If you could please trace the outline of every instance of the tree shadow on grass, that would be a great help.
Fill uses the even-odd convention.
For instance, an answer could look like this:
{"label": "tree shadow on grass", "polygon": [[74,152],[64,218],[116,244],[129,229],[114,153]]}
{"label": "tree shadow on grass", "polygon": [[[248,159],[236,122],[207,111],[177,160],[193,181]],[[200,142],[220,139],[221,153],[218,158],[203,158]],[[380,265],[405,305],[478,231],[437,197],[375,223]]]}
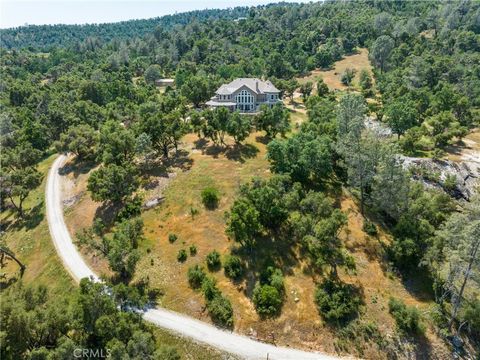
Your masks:
{"label": "tree shadow on grass", "polygon": [[64,176],[72,173],[75,177],[77,177],[82,174],[86,174],[92,170],[97,164],[93,161],[89,160],[78,160],[76,156],[73,160],[68,162],[63,166],[59,169],[59,175]]}
{"label": "tree shadow on grass", "polygon": [[7,223],[2,224],[2,229],[3,227],[6,229],[10,228],[18,230],[24,229],[29,230],[36,228],[43,220],[45,216],[43,209],[44,202],[42,199],[40,202],[29,210],[24,212],[23,218],[17,218]]}
{"label": "tree shadow on grass", "polygon": [[255,139],[256,141],[265,145],[266,145],[273,139],[265,135],[258,135],[260,136],[256,136]]}
{"label": "tree shadow on grass", "polygon": [[293,275],[293,269],[299,261],[291,244],[287,243],[285,239],[276,239],[266,236],[261,238],[257,239],[257,247],[251,250],[247,248],[239,246],[232,249],[232,254],[240,257],[245,265],[246,270],[243,277],[237,280],[238,285],[245,280],[245,288],[243,292],[248,298],[252,298],[254,286],[260,280],[261,274],[268,266],[272,266],[281,269],[284,276]]}
{"label": "tree shadow on grass", "polygon": [[400,274],[401,280],[405,288],[411,296],[420,301],[429,301],[434,299],[434,294],[433,287],[434,289],[433,280],[426,270],[423,271],[418,269],[413,269]]}
{"label": "tree shadow on grass", "polygon": [[208,145],[209,141],[207,139],[203,138],[200,138],[194,141],[194,145],[195,149],[200,150],[204,150]]}
{"label": "tree shadow on grass", "polygon": [[225,148],[222,146],[214,144],[208,146],[203,149],[202,153],[206,155],[211,156],[214,158],[218,158],[219,155],[225,151]]}
{"label": "tree shadow on grass", "polygon": [[116,220],[118,212],[122,209],[123,205],[119,203],[114,204],[109,202],[105,202],[96,209],[94,219],[100,219],[105,226],[107,230],[111,228],[114,224]]}
{"label": "tree shadow on grass", "polygon": [[225,152],[225,156],[230,160],[238,161],[244,163],[246,159],[253,158],[257,156],[259,149],[255,146],[251,144],[236,144],[232,146],[227,148]]}
{"label": "tree shadow on grass", "polygon": [[167,168],[178,168],[184,171],[189,170],[190,170],[192,166],[194,161],[189,156],[189,152],[183,149],[179,149],[175,154],[167,159],[163,159],[163,165]]}

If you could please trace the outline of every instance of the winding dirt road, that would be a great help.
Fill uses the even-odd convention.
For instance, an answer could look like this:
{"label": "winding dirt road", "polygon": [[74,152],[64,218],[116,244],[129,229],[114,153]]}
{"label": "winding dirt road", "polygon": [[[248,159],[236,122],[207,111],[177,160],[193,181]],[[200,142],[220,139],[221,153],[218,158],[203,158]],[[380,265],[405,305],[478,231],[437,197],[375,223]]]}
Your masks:
{"label": "winding dirt road", "polygon": [[[161,308],[147,310],[143,315],[144,319],[160,327],[202,343],[206,344],[246,359],[251,359],[314,360],[323,360],[338,359],[337,357],[276,346],[256,341],[241,335],[219,329],[214,326],[181,314]],[[90,277],[97,281],[100,281],[98,277],[88,266],[74,245],[64,220],[61,189],[61,177],[58,172],[66,160],[66,156],[60,155],[53,164],[49,172],[46,191],[46,200],[47,218],[51,236],[57,251],[65,267],[77,283],[84,277]]]}

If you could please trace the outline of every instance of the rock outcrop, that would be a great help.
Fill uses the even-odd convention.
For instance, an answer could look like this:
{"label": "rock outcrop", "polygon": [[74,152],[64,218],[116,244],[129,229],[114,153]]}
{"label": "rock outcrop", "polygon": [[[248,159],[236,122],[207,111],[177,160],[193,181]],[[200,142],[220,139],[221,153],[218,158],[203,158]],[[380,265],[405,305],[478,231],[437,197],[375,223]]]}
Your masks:
{"label": "rock outcrop", "polygon": [[[463,199],[467,200],[477,191],[477,187],[480,186],[480,163],[469,161],[456,162],[448,160],[435,160],[428,158],[418,158],[401,156],[405,168],[411,170],[414,179],[422,182],[428,187],[433,187],[441,189],[458,199]],[[455,180],[454,184],[452,180]]]}

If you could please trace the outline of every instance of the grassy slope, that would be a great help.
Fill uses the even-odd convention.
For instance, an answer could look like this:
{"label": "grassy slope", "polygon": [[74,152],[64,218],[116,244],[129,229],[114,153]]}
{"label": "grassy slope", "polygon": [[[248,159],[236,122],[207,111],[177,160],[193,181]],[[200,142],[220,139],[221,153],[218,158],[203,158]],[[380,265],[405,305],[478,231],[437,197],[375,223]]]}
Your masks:
{"label": "grassy slope", "polygon": [[[158,182],[169,184],[160,191],[164,198],[162,204],[143,213],[146,240],[141,244],[142,258],[137,269],[136,278],[148,277],[152,285],[161,288],[165,294],[161,299],[162,306],[189,314],[205,321],[209,321],[202,295],[190,289],[187,282],[186,272],[189,266],[198,263],[205,265],[205,256],[215,248],[225,256],[236,245],[226,237],[224,213],[230,206],[235,198],[240,184],[247,182],[254,176],[269,177],[268,163],[265,158],[266,150],[261,134],[256,133],[247,138],[248,148],[239,157],[239,152],[222,150],[197,141],[197,137],[191,133],[183,139],[183,148],[189,152],[190,163],[181,170],[177,169],[176,175],[167,180],[163,171],[148,180],[154,184]],[[276,343],[280,344],[330,352],[345,351],[359,354],[367,358],[385,358],[386,355],[370,344],[346,344],[338,339],[338,330],[325,325],[318,314],[313,301],[315,285],[321,278],[310,273],[305,257],[298,248],[288,249],[273,243],[266,243],[258,252],[249,269],[246,279],[234,284],[224,276],[222,271],[212,273],[223,293],[231,299],[235,310],[235,330],[270,342],[274,333]],[[357,274],[341,274],[343,280],[362,286],[364,304],[361,316],[361,321],[377,323],[381,334],[389,336],[395,332],[395,324],[388,312],[388,300],[392,295],[427,312],[432,301],[427,292],[415,284],[404,284],[398,276],[391,272],[385,258],[384,245],[390,241],[389,235],[381,230],[379,237],[369,237],[362,230],[363,220],[355,203],[347,193],[337,199],[343,211],[347,212],[349,218],[348,229],[343,235],[346,246],[356,260]],[[286,298],[282,313],[278,318],[271,320],[259,320],[249,298],[263,261],[271,256],[282,268],[286,276]],[[358,54],[341,61],[329,72],[315,72],[311,76],[323,76],[329,87],[335,80],[334,89],[345,90],[339,80],[340,68],[351,67],[356,69],[369,68],[367,53],[362,50]],[[92,221],[97,205],[92,203],[87,193],[68,213],[67,218],[70,228],[76,230]],[[203,208],[200,198],[201,189],[212,185],[218,188],[222,197],[218,209],[210,211]],[[434,346],[437,355],[445,349],[429,328],[426,338],[421,340],[421,356],[428,356]],[[193,243],[198,249],[197,256],[189,256],[185,263],[179,263],[176,258],[179,249],[187,249]],[[292,114],[292,123],[302,123],[307,116],[301,108]],[[168,242],[168,233],[177,233],[178,239],[173,245]],[[192,218],[191,208],[197,209],[200,213]],[[147,196],[160,193],[156,190],[147,190]],[[88,222],[78,220],[87,213]],[[364,345],[364,350],[357,350]]]}
{"label": "grassy slope", "polygon": [[[48,226],[45,213],[45,205],[44,192],[48,170],[53,161],[56,156],[50,156],[41,162],[38,168],[43,176],[42,184],[35,190],[31,192],[25,202],[25,208],[27,215],[30,210],[31,218],[27,221],[21,222],[16,220],[13,211],[8,209],[1,213],[1,217],[2,227],[5,232],[5,239],[7,244],[15,253],[20,260],[25,263],[27,267],[22,279],[25,284],[43,284],[48,286],[53,293],[67,293],[74,288],[74,284],[69,275],[64,269],[60,259],[57,257],[55,248],[50,238]],[[16,264],[10,260],[8,267],[4,271],[10,276],[16,275]]]}
{"label": "grassy slope", "polygon": [[[190,152],[191,163],[169,180],[168,185],[162,192],[165,201],[159,206],[143,213],[146,241],[141,243],[142,258],[137,268],[136,278],[148,278],[152,286],[162,289],[165,294],[160,301],[162,306],[189,314],[205,321],[209,321],[202,295],[189,288],[186,275],[188,267],[197,263],[205,264],[205,256],[214,249],[225,255],[236,245],[226,237],[224,213],[230,206],[235,198],[240,184],[247,182],[254,176],[269,177],[268,163],[265,158],[266,148],[259,133],[250,135],[247,141],[250,156],[244,154],[240,161],[237,152],[219,150],[208,144],[198,144],[196,135],[190,134],[183,139],[183,147]],[[339,346],[338,330],[325,325],[318,314],[313,301],[315,285],[322,278],[310,272],[305,257],[298,248],[288,249],[273,243],[266,243],[259,251],[250,265],[249,274],[245,280],[234,284],[224,276],[223,271],[211,273],[216,279],[223,293],[231,299],[234,309],[236,331],[255,336],[266,341],[271,341],[273,332],[277,344],[321,350],[333,353],[341,350],[355,353],[355,345]],[[357,264],[357,274],[342,274],[343,280],[362,286],[365,305],[360,316],[363,321],[376,323],[383,335],[394,334],[395,325],[388,311],[388,301],[391,296],[401,298],[407,303],[426,311],[432,302],[429,296],[420,289],[407,288],[397,276],[389,271],[382,244],[390,242],[389,235],[383,232],[377,237],[368,237],[362,230],[363,221],[357,206],[347,193],[338,199],[342,208],[349,216],[348,229],[343,235],[346,246],[353,255]],[[277,319],[261,321],[258,317],[249,298],[263,261],[271,256],[282,268],[286,276],[286,298],[282,313]],[[67,219],[70,227],[78,228],[80,218],[86,214],[92,219],[97,205],[93,206],[88,194],[84,194],[79,202],[68,211]],[[218,209],[210,212],[202,207],[200,194],[202,189],[212,185],[218,188],[222,197]],[[176,258],[179,249],[187,249],[194,243],[198,251],[197,256],[189,256],[185,263],[179,263]],[[384,358],[384,354],[373,346],[366,344],[362,356],[369,358]],[[434,334],[428,331],[422,348],[428,350],[432,346],[439,347],[440,343]],[[305,119],[305,114],[298,112],[292,116],[292,121],[299,122]],[[177,233],[178,239],[173,245],[168,242],[168,233]],[[166,178],[159,176],[150,178],[153,184]],[[192,207],[200,212],[193,219],[190,212]],[[77,185],[85,181],[79,178]],[[155,189],[146,193],[156,193]]]}
{"label": "grassy slope", "polygon": [[[362,69],[366,69],[372,76],[372,67],[368,58],[368,50],[364,48],[360,48],[357,53],[345,57],[334,64],[333,68],[325,70],[313,70],[307,77],[298,78],[299,83],[304,83],[311,80],[315,85],[318,78],[322,78],[331,91],[337,90],[338,91],[343,91],[349,89],[341,81],[341,76],[345,71],[348,68],[352,69],[356,71],[353,83],[354,88],[358,86],[359,76]],[[316,93],[316,88],[313,92]]]}
{"label": "grassy slope", "polygon": [[[52,155],[41,162],[38,168],[43,175],[43,180],[41,185],[29,195],[25,202],[25,209],[27,214],[32,208],[36,208],[35,215],[25,222],[21,224],[17,222],[12,211],[8,209],[1,212],[0,217],[2,228],[5,232],[5,240],[8,246],[27,267],[22,278],[25,285],[35,285],[43,284],[47,286],[53,295],[68,294],[74,289],[75,285],[57,255],[49,234],[49,230],[45,214],[44,192],[48,170],[56,156]],[[207,360],[223,359],[223,354],[218,351],[207,346],[201,345],[158,328],[153,328],[157,343],[174,346],[177,348],[183,359]],[[2,272],[6,274],[6,281],[16,278],[19,274],[17,264],[10,260]]]}

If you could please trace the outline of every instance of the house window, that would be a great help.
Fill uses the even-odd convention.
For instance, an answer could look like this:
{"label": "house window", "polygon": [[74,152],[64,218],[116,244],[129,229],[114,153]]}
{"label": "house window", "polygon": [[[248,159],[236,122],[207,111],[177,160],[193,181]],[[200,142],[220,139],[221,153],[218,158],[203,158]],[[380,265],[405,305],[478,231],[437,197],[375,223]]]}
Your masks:
{"label": "house window", "polygon": [[241,90],[235,97],[235,103],[236,101],[238,107],[243,111],[247,111],[251,109],[251,106],[254,102],[254,98],[248,91],[244,90]]}

